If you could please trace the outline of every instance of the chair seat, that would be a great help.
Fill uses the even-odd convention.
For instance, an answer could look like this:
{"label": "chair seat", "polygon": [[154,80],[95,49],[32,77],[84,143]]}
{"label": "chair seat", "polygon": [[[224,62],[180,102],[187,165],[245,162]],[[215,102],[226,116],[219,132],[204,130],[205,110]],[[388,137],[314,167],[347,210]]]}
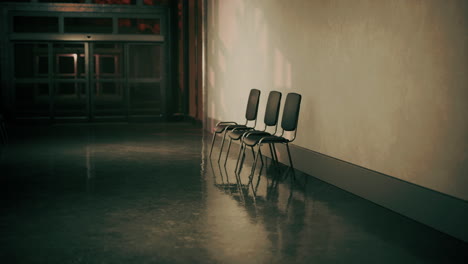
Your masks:
{"label": "chair seat", "polygon": [[248,130],[233,130],[235,131],[230,131],[229,133],[229,137],[234,140],[238,140],[242,137],[244,133],[248,132]]}
{"label": "chair seat", "polygon": [[268,134],[253,134],[246,137],[245,137],[243,142],[247,145],[250,146],[254,146],[259,143],[260,140],[264,138],[265,139],[261,142],[264,143],[284,143],[288,142],[288,140],[282,137],[275,136],[271,136]]}
{"label": "chair seat", "polygon": [[215,131],[216,133],[220,133],[226,130],[226,129],[231,130],[235,128],[242,128],[247,126],[245,125],[238,125],[226,124],[222,124],[220,125],[219,125],[215,127]]}
{"label": "chair seat", "polygon": [[229,132],[229,135],[231,139],[235,140],[239,140],[244,134],[248,132],[251,133],[263,133],[269,135],[267,132],[259,131],[253,130],[255,129],[248,127],[244,127],[246,128],[238,128],[234,130]]}

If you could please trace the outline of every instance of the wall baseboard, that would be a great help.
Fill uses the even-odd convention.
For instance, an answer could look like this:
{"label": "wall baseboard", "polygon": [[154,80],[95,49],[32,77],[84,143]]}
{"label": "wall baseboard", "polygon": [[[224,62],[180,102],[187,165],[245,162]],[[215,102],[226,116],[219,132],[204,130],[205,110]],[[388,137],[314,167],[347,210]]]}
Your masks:
{"label": "wall baseboard", "polygon": [[[445,233],[468,243],[468,226],[465,222],[468,218],[468,202],[397,178],[374,171],[314,151],[290,144],[290,148],[295,168],[307,174],[345,190],[393,211]],[[288,164],[286,148],[278,145],[277,149],[280,162]],[[208,131],[212,131],[214,120],[207,120],[205,127]],[[262,154],[269,155],[269,150],[262,150]]]}

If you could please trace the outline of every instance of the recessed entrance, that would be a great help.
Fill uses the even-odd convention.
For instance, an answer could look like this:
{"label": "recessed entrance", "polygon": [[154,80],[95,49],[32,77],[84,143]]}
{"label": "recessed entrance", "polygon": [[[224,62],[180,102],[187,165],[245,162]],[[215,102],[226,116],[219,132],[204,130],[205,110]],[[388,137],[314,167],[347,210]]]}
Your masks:
{"label": "recessed entrance", "polygon": [[164,113],[164,100],[165,88],[163,76],[164,68],[162,46],[158,43],[104,42],[25,42],[14,44],[15,86],[16,117],[74,118],[90,119],[105,118],[125,118],[135,116],[157,117]]}

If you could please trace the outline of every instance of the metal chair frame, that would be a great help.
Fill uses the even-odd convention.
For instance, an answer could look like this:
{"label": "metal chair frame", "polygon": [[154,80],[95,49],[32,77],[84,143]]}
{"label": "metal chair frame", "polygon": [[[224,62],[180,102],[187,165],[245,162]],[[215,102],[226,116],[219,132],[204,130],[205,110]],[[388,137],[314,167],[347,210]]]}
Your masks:
{"label": "metal chair frame", "polygon": [[[255,146],[258,146],[258,150],[254,158],[250,175],[250,179],[252,179],[254,175],[255,169],[259,158],[260,158],[263,166],[263,160],[262,156],[261,149],[262,144],[269,144],[270,148],[270,151],[272,151],[272,159],[278,164],[278,157],[276,151],[275,144],[280,143],[286,145],[290,167],[294,172],[294,168],[289,146],[289,143],[295,141],[297,134],[298,119],[300,107],[301,95],[296,93],[289,93],[287,96],[284,109],[283,108],[282,131],[280,135],[267,135],[263,137],[254,144],[250,146],[253,152]],[[255,133],[249,134],[248,132],[243,135],[242,141],[245,146],[243,150],[243,155],[245,155],[245,148],[249,145],[245,143],[245,139]],[[289,124],[290,120],[285,120],[285,115],[292,115],[293,121],[292,127],[288,127],[292,124]],[[284,137],[285,131],[293,132],[292,138],[290,139]],[[239,160],[242,164],[243,159]],[[289,113],[289,111],[293,111],[293,113]]]}
{"label": "metal chair frame", "polygon": [[[211,158],[212,153],[215,141],[217,134],[223,133],[222,140],[220,144],[220,149],[218,158],[218,162],[220,161],[226,135],[227,132],[236,128],[255,128],[257,124],[257,117],[259,101],[261,92],[257,89],[251,89],[250,91],[245,115],[246,119],[245,124],[238,124],[237,122],[231,121],[218,122],[216,125],[215,130],[213,134],[212,140],[209,157]],[[249,120],[254,122],[253,126],[249,127]],[[249,112],[253,110],[253,113]]]}
{"label": "metal chair frame", "polygon": [[[240,140],[241,144],[238,157],[236,163],[235,172],[237,173],[239,163],[240,155],[244,147],[242,139],[246,133],[251,134],[255,133],[258,134],[273,135],[277,133],[278,127],[278,118],[282,95],[279,91],[271,91],[269,94],[265,113],[264,122],[264,126],[263,130],[259,130],[238,128],[233,129],[229,134],[230,138],[227,153],[225,159],[224,165],[226,166],[227,161],[231,145],[233,140]],[[236,131],[245,131],[245,133],[238,139],[232,136]],[[267,129],[271,127],[275,128],[273,132],[267,132]],[[256,157],[253,148],[252,148],[253,157]],[[273,151],[274,150],[270,149],[272,153],[273,156]],[[262,160],[262,166],[263,164],[263,158]]]}

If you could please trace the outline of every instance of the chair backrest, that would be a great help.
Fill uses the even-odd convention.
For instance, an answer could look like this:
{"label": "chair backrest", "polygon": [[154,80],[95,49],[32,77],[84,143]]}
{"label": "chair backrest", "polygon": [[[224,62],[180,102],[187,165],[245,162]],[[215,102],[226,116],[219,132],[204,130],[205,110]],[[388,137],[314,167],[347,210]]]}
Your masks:
{"label": "chair backrest", "polygon": [[300,107],[301,101],[301,95],[296,93],[288,93],[284,107],[283,112],[281,126],[282,127],[284,131],[292,131],[296,130],[297,126]]}
{"label": "chair backrest", "polygon": [[280,105],[282,95],[281,92],[275,91],[271,91],[269,94],[265,112],[264,121],[265,125],[268,126],[276,126],[278,122],[278,120]]}
{"label": "chair backrest", "polygon": [[251,89],[248,100],[246,112],[245,116],[248,121],[256,120],[257,116],[259,103],[260,95],[260,90],[256,89]]}

